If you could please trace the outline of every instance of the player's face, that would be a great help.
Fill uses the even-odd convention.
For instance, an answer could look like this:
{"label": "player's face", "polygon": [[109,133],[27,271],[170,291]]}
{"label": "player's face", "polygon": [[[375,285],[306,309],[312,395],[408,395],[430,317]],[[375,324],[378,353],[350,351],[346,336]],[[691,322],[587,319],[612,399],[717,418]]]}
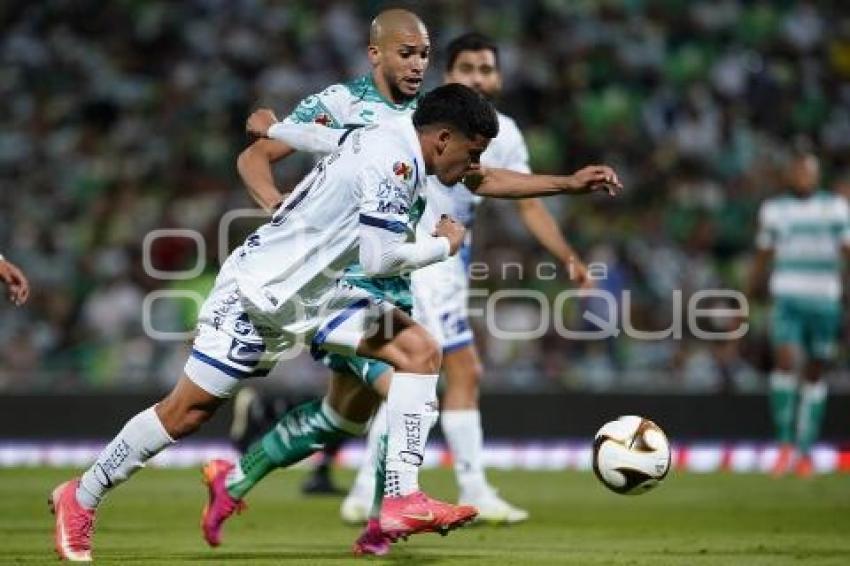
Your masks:
{"label": "player's face", "polygon": [[441,183],[447,186],[451,186],[461,181],[465,175],[480,168],[480,157],[489,144],[491,139],[478,135],[473,140],[460,133],[452,130],[445,130],[440,135],[440,150],[435,161],[435,173]]}
{"label": "player's face", "polygon": [[817,187],[819,180],[819,164],[817,159],[812,155],[806,155],[806,156],[795,159],[791,168],[790,175],[790,182],[792,190],[799,194],[807,195],[814,191]]}
{"label": "player's face", "polygon": [[426,32],[422,30],[400,30],[389,35],[380,47],[375,50],[373,60],[376,68],[381,75],[389,90],[393,100],[397,102],[411,99],[419,93],[430,58],[430,42]]}
{"label": "player's face", "polygon": [[446,83],[459,83],[471,88],[489,98],[493,98],[500,92],[502,83],[494,52],[488,49],[476,51],[463,51],[459,53],[451,69],[444,76]]}

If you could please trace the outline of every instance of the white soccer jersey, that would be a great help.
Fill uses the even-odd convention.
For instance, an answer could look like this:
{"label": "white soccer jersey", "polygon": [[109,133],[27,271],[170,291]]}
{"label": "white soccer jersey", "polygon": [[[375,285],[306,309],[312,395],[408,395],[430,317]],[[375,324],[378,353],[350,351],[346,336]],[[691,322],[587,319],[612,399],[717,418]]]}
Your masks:
{"label": "white soccer jersey", "polygon": [[[342,270],[352,262],[375,263],[364,258],[364,252],[385,262],[387,252],[399,247],[400,240],[411,241],[415,232],[409,221],[409,213],[425,181],[424,164],[418,137],[409,119],[389,121],[382,125],[355,130],[337,152],[323,158],[287,199],[269,223],[262,226],[234,251],[227,263],[234,262],[238,286],[252,314],[262,316],[271,324],[284,326],[326,303]],[[420,246],[438,242],[446,249],[439,259],[447,255],[447,239],[428,238],[417,242]],[[367,270],[372,272],[393,267],[387,264]]]}
{"label": "white soccer jersey", "polygon": [[770,199],[762,204],[759,215],[759,230],[756,245],[761,249],[774,250],[774,265],[770,281],[771,295],[780,298],[803,298],[824,301],[837,301],[841,295],[842,246],[850,245],[850,208],[844,197],[824,192],[818,192],[806,198],[784,196]]}
{"label": "white soccer jersey", "polygon": [[[460,252],[444,261],[413,272],[414,317],[427,327],[447,351],[468,344],[472,338],[466,314],[467,292],[468,285],[465,265],[471,251],[471,230]],[[305,99],[285,121],[294,124],[320,124],[334,128],[385,120],[394,116],[411,114],[416,108],[416,99],[404,105],[395,105],[388,101],[377,91],[370,75],[345,84],[333,85],[321,93]],[[430,176],[424,190],[426,205],[416,230],[418,239],[429,238],[441,214],[447,214],[471,229],[474,220],[475,209],[482,199],[460,183],[452,187],[446,187],[435,178]],[[483,166],[504,168],[524,173],[530,172],[527,147],[519,129],[511,118],[498,112],[499,132],[482,155],[481,159]],[[408,285],[406,277],[369,279],[355,266],[347,270],[346,279],[380,297],[386,297],[402,307],[411,300],[406,298]]]}

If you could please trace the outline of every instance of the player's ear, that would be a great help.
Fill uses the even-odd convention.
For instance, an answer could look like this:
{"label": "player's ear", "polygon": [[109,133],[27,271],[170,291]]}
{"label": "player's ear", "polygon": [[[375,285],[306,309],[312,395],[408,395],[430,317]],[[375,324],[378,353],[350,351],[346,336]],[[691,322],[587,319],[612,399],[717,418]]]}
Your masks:
{"label": "player's ear", "polygon": [[372,45],[370,44],[367,49],[367,55],[370,63],[373,67],[380,63],[381,55],[379,47],[376,45]]}
{"label": "player's ear", "polygon": [[441,128],[437,134],[437,148],[438,154],[444,153],[446,148],[451,140],[452,136],[452,131],[447,128]]}

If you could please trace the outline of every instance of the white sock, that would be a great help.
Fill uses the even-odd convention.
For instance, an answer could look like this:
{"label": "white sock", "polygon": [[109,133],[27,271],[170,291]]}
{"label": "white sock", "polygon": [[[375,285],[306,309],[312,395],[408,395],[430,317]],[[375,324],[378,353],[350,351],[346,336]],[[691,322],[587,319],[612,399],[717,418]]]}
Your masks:
{"label": "white sock", "polygon": [[386,434],[387,426],[386,403],[382,403],[371,422],[363,461],[360,466],[350,493],[359,499],[371,503],[374,497],[375,485],[375,473],[377,466],[376,458],[381,435]]}
{"label": "white sock", "polygon": [[76,496],[80,504],[89,509],[96,508],[108,491],[127,480],[134,472],[144,466],[145,462],[174,442],[165,429],[155,412],[153,406],[131,418],[119,433],[100,454],[95,462],[82,476]]}
{"label": "white sock", "polygon": [[487,488],[483,462],[483,436],[480,413],[478,409],[468,409],[464,410],[444,410],[441,415],[442,429],[453,458],[455,472],[461,495],[460,499],[464,500],[473,495],[479,493]]}
{"label": "white sock", "polygon": [[436,394],[437,374],[415,374],[398,372],[393,375],[387,400],[387,425],[388,442],[387,449],[385,495],[390,496],[405,496],[419,490],[418,479],[418,472],[424,458],[424,449],[430,429],[439,416]]}

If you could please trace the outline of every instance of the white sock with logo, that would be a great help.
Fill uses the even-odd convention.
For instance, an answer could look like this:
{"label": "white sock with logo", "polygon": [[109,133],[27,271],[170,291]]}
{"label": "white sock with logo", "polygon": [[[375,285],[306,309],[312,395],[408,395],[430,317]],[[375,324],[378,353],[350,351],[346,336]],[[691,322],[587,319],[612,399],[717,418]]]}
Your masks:
{"label": "white sock with logo", "polygon": [[397,373],[393,375],[386,403],[387,409],[387,426],[388,440],[387,449],[385,495],[390,496],[405,496],[419,490],[418,473],[424,457],[424,449],[431,426],[435,423],[439,415],[436,394],[436,387],[438,378],[436,374]]}
{"label": "white sock with logo", "polygon": [[464,409],[462,410],[444,410],[441,414],[442,429],[453,458],[455,472],[460,491],[460,500],[464,501],[477,495],[487,489],[483,459],[483,434],[479,409]]}
{"label": "white sock with logo", "polygon": [[134,472],[143,467],[148,460],[175,441],[167,433],[156,413],[153,406],[131,418],[118,434],[99,455],[94,464],[83,474],[76,494],[78,502],[83,506],[90,509],[96,508],[108,491],[127,480]]}
{"label": "white sock with logo", "polygon": [[376,456],[381,436],[387,433],[387,418],[386,403],[382,403],[371,422],[363,461],[360,466],[354,483],[351,489],[351,494],[359,500],[371,503],[374,497],[375,486]]}

